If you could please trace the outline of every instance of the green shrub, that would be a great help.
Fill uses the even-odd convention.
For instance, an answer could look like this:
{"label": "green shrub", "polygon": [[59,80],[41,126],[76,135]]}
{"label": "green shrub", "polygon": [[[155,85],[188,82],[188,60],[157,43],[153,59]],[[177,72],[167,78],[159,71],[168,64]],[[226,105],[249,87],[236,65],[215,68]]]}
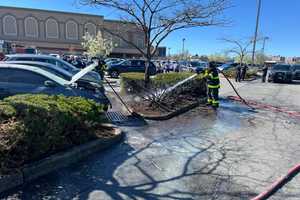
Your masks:
{"label": "green shrub", "polygon": [[123,92],[125,92],[138,93],[143,92],[144,82],[144,73],[123,73],[119,76],[121,76],[121,87]]}
{"label": "green shrub", "polygon": [[179,73],[174,72],[170,73],[165,73],[159,74],[154,77],[152,81],[153,81],[155,86],[158,87],[169,87],[176,84],[177,83],[193,75],[193,73],[189,72],[183,72]]}
{"label": "green shrub", "polygon": [[[150,79],[150,87],[149,85],[150,90],[154,90],[160,88],[160,89],[164,89],[170,87],[183,80],[193,75],[193,73],[189,72],[183,72],[177,73],[173,72],[175,73],[170,73],[158,74]],[[124,91],[132,93],[137,93],[144,92],[144,73],[124,73],[122,74],[121,75],[121,83],[122,91]],[[184,87],[184,89],[191,89],[195,92],[200,93],[205,93],[206,89],[204,80],[203,79],[202,75],[198,75],[195,79],[189,82],[188,83],[188,87]]]}
{"label": "green shrub", "polygon": [[42,95],[19,95],[7,98],[0,102],[0,170],[17,168],[29,162],[41,159],[45,156],[79,144],[82,144],[96,138],[95,132],[101,123],[106,121],[103,111],[103,106],[92,101],[77,97],[52,96]]}
{"label": "green shrub", "polygon": [[[235,78],[236,76],[236,70],[235,68],[231,68],[227,70],[224,70],[223,73],[227,76],[225,77],[231,78]],[[256,76],[257,76],[257,69],[248,69],[246,75],[245,79],[246,77],[246,79],[250,79]]]}

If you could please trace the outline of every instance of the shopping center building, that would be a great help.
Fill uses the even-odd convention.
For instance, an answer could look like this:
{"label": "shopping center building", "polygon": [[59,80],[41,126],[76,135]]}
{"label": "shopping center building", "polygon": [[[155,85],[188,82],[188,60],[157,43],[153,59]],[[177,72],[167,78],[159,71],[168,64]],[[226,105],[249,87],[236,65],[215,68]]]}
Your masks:
{"label": "shopping center building", "polygon": [[81,45],[83,36],[87,32],[95,36],[98,31],[102,31],[104,37],[109,37],[112,39],[115,46],[111,56],[118,57],[140,57],[140,53],[134,48],[122,40],[115,36],[110,35],[106,30],[110,32],[115,32],[122,33],[122,36],[142,48],[144,47],[144,34],[133,24],[128,23],[124,24],[123,22],[114,20],[108,20],[101,16],[95,15],[74,13],[55,11],[44,10],[23,8],[7,7],[0,6],[0,50],[12,53],[25,48],[34,48],[43,53],[68,54],[82,54],[84,50]]}

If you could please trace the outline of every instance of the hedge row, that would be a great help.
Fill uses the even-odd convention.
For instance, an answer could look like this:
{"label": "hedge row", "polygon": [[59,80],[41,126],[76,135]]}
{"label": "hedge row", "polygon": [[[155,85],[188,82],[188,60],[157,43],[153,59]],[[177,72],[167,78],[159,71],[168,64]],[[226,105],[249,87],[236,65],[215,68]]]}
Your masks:
{"label": "hedge row", "polygon": [[74,146],[85,143],[97,137],[95,133],[100,124],[106,121],[103,110],[103,106],[92,101],[77,97],[52,96],[42,95],[20,95],[7,98],[0,102],[0,172],[5,173],[22,166],[27,163],[38,160],[46,156]]}
{"label": "hedge row", "polygon": [[[229,78],[235,78],[236,76],[236,70],[235,68],[231,68],[227,70],[224,70],[223,73]],[[245,79],[246,77],[246,79],[250,79],[256,77],[257,75],[258,70],[256,69],[251,69],[247,70],[247,71]]]}
{"label": "hedge row", "polygon": [[[183,80],[193,75],[195,73],[187,72],[174,73],[176,72],[172,73],[169,73],[159,74],[155,76],[150,79],[150,84],[149,88],[150,90],[163,89],[170,87]],[[130,92],[131,93],[135,93],[144,92],[144,73],[122,73],[121,75],[121,79],[122,91]],[[199,94],[205,94],[206,92],[206,87],[205,82],[202,75],[201,74],[196,77],[196,78],[189,82],[188,83],[188,87],[183,87],[191,92],[193,92]]]}

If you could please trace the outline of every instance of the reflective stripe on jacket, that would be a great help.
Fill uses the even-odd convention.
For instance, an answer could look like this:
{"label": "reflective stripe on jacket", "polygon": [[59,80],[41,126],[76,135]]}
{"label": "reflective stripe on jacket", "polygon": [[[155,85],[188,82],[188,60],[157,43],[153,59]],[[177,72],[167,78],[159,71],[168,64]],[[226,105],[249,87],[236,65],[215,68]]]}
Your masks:
{"label": "reflective stripe on jacket", "polygon": [[216,68],[215,68],[211,69],[211,70],[208,74],[208,71],[205,72],[205,76],[207,79],[208,88],[214,89],[216,88],[220,88],[220,85],[219,74]]}

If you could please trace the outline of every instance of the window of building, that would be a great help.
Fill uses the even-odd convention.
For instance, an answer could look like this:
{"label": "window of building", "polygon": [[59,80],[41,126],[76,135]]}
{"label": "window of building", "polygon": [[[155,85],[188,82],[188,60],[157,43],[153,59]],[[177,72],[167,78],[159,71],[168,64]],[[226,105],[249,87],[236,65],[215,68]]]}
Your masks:
{"label": "window of building", "polygon": [[53,19],[48,19],[46,22],[46,37],[49,38],[58,39],[59,37],[59,30],[57,21]]}
{"label": "window of building", "polygon": [[3,22],[3,30],[5,35],[16,36],[17,36],[17,22],[15,17],[10,15],[6,15],[5,17],[4,15]]}
{"label": "window of building", "polygon": [[38,37],[38,23],[36,19],[32,17],[27,17],[25,20],[25,35],[28,37]]}
{"label": "window of building", "polygon": [[90,35],[95,36],[96,36],[97,32],[97,28],[95,24],[91,23],[87,23],[85,26],[85,32],[88,32]]}
{"label": "window of building", "polygon": [[66,38],[70,40],[78,40],[78,26],[76,22],[72,21],[68,21],[66,24]]}
{"label": "window of building", "polygon": [[144,48],[145,44],[144,43],[144,39],[142,38],[137,38],[137,46],[140,48]]}

